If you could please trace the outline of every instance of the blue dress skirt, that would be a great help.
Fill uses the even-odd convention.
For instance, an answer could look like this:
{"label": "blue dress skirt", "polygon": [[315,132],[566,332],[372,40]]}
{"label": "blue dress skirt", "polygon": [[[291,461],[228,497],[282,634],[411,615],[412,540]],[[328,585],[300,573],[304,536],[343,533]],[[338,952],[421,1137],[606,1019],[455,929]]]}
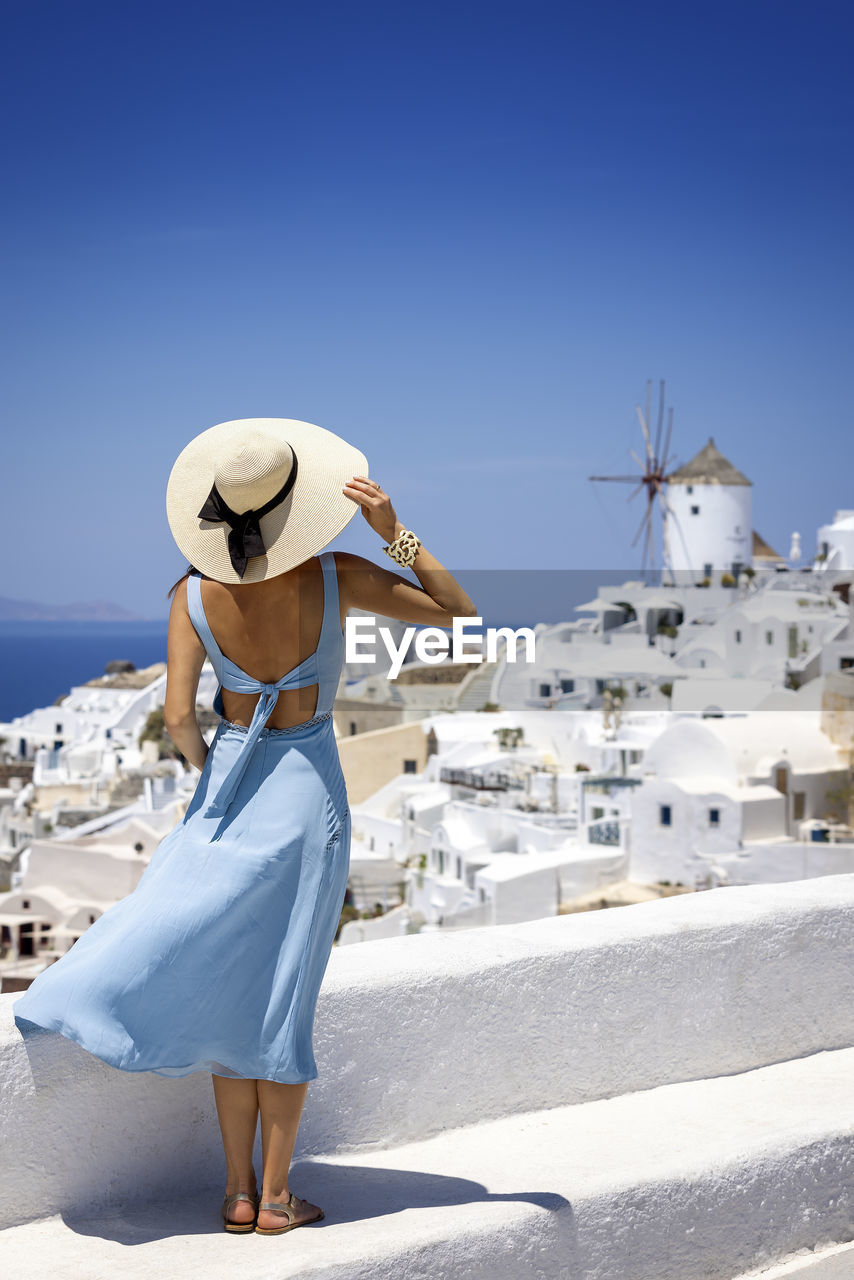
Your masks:
{"label": "blue dress skirt", "polygon": [[[42,972],[13,1006],[16,1021],[60,1032],[116,1068],[180,1077],[202,1069],[219,1075],[297,1083],[317,1077],[312,1038],[316,1002],[338,925],[349,872],[350,813],[333,727],[332,708],[344,655],[334,557],[323,553],[324,613],[318,649],[274,685],[257,682],[220,653],[204,615],[198,574],[188,579],[188,609],[220,681],[214,705],[222,716],[221,686],[260,694],[250,727],[221,720],[185,817],[160,843],[134,891],[104,913],[59,960]],[[265,727],[280,689],[318,685],[317,712],[308,722],[284,730]]]}

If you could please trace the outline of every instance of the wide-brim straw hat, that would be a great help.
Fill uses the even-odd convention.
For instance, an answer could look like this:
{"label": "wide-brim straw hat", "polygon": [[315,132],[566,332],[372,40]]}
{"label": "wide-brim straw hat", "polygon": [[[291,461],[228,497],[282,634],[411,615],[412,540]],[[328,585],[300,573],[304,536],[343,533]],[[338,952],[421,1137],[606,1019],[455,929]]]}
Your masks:
{"label": "wide-brim straw hat", "polygon": [[284,573],[312,557],[338,535],[358,511],[360,506],[341,491],[354,475],[368,476],[366,455],[327,429],[299,420],[279,418],[249,418],[221,423],[202,432],[187,444],[175,461],[167,484],[166,503],[168,523],[178,547],[190,563],[204,575],[225,583],[254,583]]}

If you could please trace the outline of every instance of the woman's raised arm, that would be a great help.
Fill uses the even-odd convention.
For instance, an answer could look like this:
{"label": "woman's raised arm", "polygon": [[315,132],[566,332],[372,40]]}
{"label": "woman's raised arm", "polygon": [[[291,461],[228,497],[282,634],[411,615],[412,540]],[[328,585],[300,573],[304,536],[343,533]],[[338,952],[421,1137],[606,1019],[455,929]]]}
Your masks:
{"label": "woman's raised arm", "polygon": [[[417,586],[396,573],[356,555],[336,552],[336,563],[339,568],[339,582],[344,608],[354,607],[414,624],[451,627],[454,617],[477,615],[476,607],[456,579],[422,544],[411,567],[421,585]],[[391,543],[405,527],[398,519],[390,498],[376,482],[356,475],[343,489],[344,493],[359,504],[367,522],[387,543]]]}

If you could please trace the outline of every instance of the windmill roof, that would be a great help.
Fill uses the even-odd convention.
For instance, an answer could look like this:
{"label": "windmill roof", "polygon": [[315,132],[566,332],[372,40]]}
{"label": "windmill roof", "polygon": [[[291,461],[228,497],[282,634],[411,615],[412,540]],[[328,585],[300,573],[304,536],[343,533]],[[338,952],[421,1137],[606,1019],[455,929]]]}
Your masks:
{"label": "windmill roof", "polygon": [[766,560],[783,563],[783,557],[776,553],[757,531],[753,529],[752,534],[752,559]]}
{"label": "windmill roof", "polygon": [[693,459],[679,468],[668,477],[669,483],[685,483],[735,485],[751,485],[751,481],[720,453],[710,435],[708,442]]}

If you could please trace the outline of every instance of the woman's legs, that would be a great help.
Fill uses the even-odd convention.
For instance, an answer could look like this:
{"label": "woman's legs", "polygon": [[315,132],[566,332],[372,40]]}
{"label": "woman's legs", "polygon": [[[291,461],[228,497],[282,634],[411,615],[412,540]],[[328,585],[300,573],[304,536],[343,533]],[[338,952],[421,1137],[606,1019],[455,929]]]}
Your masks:
{"label": "woman's legs", "polygon": [[[255,1079],[233,1078],[212,1074],[212,1078],[218,1116],[226,1159],[227,1173],[226,1196],[241,1190],[255,1195],[257,1189],[253,1165],[253,1151],[259,1106],[258,1083]],[[236,1223],[250,1223],[255,1216],[253,1207],[248,1201],[237,1201],[230,1210],[229,1220]]]}
{"label": "woman's legs", "polygon": [[[262,1201],[287,1202],[290,1192],[288,1178],[299,1124],[308,1087],[308,1083],[290,1084],[258,1079],[257,1090],[260,1108],[263,1158],[263,1178]],[[269,1211],[259,1212],[258,1227],[273,1229],[285,1225],[286,1220],[282,1215]],[[317,1217],[319,1207],[304,1201],[298,1206],[297,1221]]]}

